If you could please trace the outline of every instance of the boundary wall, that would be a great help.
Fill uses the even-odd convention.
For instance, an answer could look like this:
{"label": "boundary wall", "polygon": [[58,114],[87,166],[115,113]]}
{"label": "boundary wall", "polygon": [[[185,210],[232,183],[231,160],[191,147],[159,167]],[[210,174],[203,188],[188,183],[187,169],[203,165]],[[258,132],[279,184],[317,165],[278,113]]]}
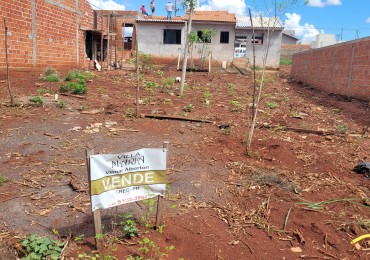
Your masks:
{"label": "boundary wall", "polygon": [[366,101],[370,101],[370,36],[356,40],[333,45],[317,49],[313,49],[293,55],[293,63],[291,72],[291,76],[296,80],[313,87],[327,92],[360,99]]}

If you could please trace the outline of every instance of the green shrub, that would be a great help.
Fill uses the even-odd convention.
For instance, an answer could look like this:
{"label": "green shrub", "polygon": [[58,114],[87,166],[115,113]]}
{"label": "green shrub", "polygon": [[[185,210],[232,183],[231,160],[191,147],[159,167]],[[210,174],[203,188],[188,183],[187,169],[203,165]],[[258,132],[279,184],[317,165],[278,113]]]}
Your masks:
{"label": "green shrub", "polygon": [[136,226],[136,222],[134,220],[132,214],[125,213],[121,213],[119,216],[121,217],[120,225],[122,226],[124,235],[126,238],[130,238],[134,237],[138,235],[138,230]]}
{"label": "green shrub", "polygon": [[78,70],[74,70],[69,72],[68,73],[66,77],[65,76],[65,81],[72,81],[80,83],[85,83],[88,81],[97,77],[97,75],[92,72],[87,72]]}
{"label": "green shrub", "polygon": [[195,109],[194,108],[193,104],[189,104],[185,106],[184,105],[184,110],[187,112],[191,112]]}
{"label": "green shrub", "polygon": [[274,102],[266,102],[265,106],[266,104],[266,108],[267,107],[271,109],[276,109],[278,106],[278,104]]}
{"label": "green shrub", "polygon": [[232,106],[231,111],[234,112],[238,112],[243,110],[242,104],[237,100],[231,100],[230,103]]}
{"label": "green shrub", "polygon": [[66,102],[61,100],[59,100],[56,104],[57,107],[60,108],[65,108],[66,106]]}
{"label": "green shrub", "polygon": [[62,93],[70,92],[73,94],[86,94],[87,90],[87,89],[84,83],[72,82],[73,81],[69,82],[65,83],[67,84],[61,85],[59,87],[59,91]]}
{"label": "green shrub", "polygon": [[33,97],[28,100],[33,103],[38,105],[42,105],[44,103],[44,99],[40,96],[35,96],[37,97]]}
{"label": "green shrub", "polygon": [[145,89],[149,90],[150,89],[153,87],[156,88],[160,87],[158,86],[160,85],[155,82],[147,82],[145,86]]}
{"label": "green shrub", "polygon": [[54,68],[50,67],[48,67],[44,69],[44,76],[42,76],[38,79],[41,81],[52,82],[57,82],[61,81],[60,77],[59,77],[57,72]]}
{"label": "green shrub", "polygon": [[7,180],[4,176],[0,175],[0,186],[4,184],[6,181],[7,183]]}
{"label": "green shrub", "polygon": [[53,240],[47,237],[38,237],[35,235],[29,235],[23,240],[21,244],[23,249],[26,256],[23,259],[27,260],[50,259],[56,260],[60,258],[64,244],[65,243],[60,243]]}

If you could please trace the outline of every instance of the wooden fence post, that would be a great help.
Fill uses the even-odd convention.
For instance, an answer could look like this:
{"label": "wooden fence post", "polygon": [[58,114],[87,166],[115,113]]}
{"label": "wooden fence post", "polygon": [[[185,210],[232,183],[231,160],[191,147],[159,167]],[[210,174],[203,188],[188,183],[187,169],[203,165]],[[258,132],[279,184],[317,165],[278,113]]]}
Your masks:
{"label": "wooden fence post", "polygon": [[[100,244],[97,238],[96,237],[97,234],[102,233],[101,223],[101,219],[100,210],[98,209],[99,210],[92,211],[94,226],[94,233],[96,249],[99,250],[100,246]],[[86,162],[88,174],[89,188],[89,192],[90,200],[91,202],[91,180],[90,161],[90,156],[93,155],[94,155],[94,150],[88,149],[86,149]]]}
{"label": "wooden fence post", "polygon": [[[161,223],[161,216],[162,210],[161,212],[162,197],[164,196],[158,195],[157,198],[156,219],[154,228],[157,230]],[[168,153],[169,145],[169,141],[164,141],[163,144],[163,148],[167,150],[166,159],[166,163],[167,165]],[[166,168],[167,170],[167,166],[166,164]]]}

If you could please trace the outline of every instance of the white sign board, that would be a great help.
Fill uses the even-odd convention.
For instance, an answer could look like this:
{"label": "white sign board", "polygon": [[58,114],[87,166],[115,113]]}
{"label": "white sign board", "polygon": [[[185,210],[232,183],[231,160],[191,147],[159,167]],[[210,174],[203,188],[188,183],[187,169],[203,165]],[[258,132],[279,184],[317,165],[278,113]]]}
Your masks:
{"label": "white sign board", "polygon": [[164,195],[166,188],[166,171],[167,149],[157,148],[146,148],[121,154],[108,154],[90,155],[90,162],[91,186],[91,193],[92,211],[116,206],[157,196],[158,195]]}
{"label": "white sign board", "polygon": [[234,50],[234,58],[241,58],[246,57],[246,48],[244,47],[236,47]]}

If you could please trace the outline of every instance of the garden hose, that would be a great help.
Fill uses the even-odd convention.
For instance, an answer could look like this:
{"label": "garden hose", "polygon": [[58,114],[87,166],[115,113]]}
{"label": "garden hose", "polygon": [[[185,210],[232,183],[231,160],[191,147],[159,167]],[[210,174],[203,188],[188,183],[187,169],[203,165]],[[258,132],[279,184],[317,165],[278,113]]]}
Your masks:
{"label": "garden hose", "polygon": [[366,234],[364,235],[363,235],[351,241],[351,244],[355,244],[362,240],[366,238],[370,238],[370,234]]}

